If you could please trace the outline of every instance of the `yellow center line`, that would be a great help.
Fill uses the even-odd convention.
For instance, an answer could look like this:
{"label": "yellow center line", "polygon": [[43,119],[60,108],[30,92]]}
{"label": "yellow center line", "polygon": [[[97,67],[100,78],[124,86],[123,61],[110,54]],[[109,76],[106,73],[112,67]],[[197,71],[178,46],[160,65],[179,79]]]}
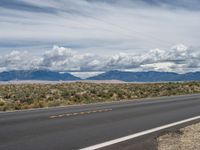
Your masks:
{"label": "yellow center line", "polygon": [[63,114],[55,115],[50,116],[49,119],[53,119],[57,118],[68,117],[73,116],[84,115],[94,113],[101,113],[105,112],[112,111],[112,109],[101,109],[97,110],[93,110],[82,112],[67,113]]}
{"label": "yellow center line", "polygon": [[48,118],[53,119],[57,117],[58,116],[51,116]]}
{"label": "yellow center line", "polygon": [[88,114],[92,113],[92,111],[87,111],[84,113]]}
{"label": "yellow center line", "polygon": [[73,115],[78,115],[80,113],[73,113]]}

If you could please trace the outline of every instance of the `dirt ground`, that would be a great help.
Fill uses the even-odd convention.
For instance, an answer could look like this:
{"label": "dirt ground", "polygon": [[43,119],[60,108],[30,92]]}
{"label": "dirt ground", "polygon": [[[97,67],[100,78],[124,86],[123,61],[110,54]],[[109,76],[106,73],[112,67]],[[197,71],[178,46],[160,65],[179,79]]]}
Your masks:
{"label": "dirt ground", "polygon": [[200,123],[196,123],[198,124],[191,125],[184,128],[180,129],[180,131],[175,132],[171,132],[161,136],[158,139],[157,137],[158,146],[158,150],[200,150]]}

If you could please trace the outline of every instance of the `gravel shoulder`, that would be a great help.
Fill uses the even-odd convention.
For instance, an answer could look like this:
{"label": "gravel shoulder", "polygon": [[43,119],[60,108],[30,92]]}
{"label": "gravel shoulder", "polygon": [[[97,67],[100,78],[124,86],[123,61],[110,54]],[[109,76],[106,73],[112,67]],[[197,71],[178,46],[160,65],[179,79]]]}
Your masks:
{"label": "gravel shoulder", "polygon": [[175,132],[170,132],[161,136],[157,138],[158,146],[158,150],[200,150],[200,123],[196,123],[196,124],[191,125],[181,129]]}

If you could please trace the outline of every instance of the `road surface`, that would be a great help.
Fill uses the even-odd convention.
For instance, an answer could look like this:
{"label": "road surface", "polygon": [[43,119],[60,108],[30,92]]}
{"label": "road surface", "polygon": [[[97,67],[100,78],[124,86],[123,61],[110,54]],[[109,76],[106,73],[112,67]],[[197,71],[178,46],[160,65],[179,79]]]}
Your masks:
{"label": "road surface", "polygon": [[189,95],[158,98],[154,98],[145,100],[133,101],[125,101],[106,103],[102,103],[87,105],[62,107],[12,112],[0,113],[0,150],[67,150],[80,149],[111,140],[153,128],[200,115],[200,95],[196,94],[197,95]]}

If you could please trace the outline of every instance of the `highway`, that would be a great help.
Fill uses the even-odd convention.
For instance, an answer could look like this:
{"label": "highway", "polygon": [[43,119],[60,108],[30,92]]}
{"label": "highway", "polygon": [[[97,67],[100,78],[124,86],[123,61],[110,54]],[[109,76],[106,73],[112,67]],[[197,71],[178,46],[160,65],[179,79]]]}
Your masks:
{"label": "highway", "polygon": [[200,95],[195,94],[193,95],[175,96],[169,97],[155,98],[132,101],[125,101],[105,103],[101,103],[86,105],[82,105],[62,107],[30,110],[0,113],[0,150],[72,150],[84,148],[111,140],[126,136],[135,133],[143,131],[164,125],[200,115]]}

